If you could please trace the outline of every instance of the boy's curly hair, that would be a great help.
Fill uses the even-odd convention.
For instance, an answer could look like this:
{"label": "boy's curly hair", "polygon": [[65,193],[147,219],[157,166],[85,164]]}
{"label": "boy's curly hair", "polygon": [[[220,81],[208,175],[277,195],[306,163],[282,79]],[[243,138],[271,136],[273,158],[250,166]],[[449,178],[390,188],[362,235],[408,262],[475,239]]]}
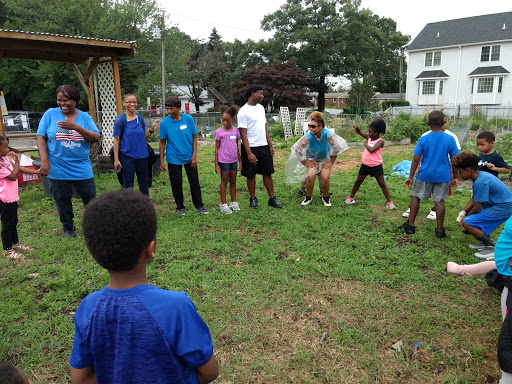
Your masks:
{"label": "boy's curly hair", "polygon": [[488,131],[483,131],[477,135],[476,139],[483,139],[490,143],[495,142],[495,136],[492,132]]}
{"label": "boy's curly hair", "polygon": [[386,123],[383,121],[385,120],[375,120],[368,126],[374,129],[377,133],[381,134],[385,134],[386,128]]}
{"label": "boy's curly hair", "polygon": [[235,105],[229,106],[225,105],[221,105],[219,108],[219,110],[222,118],[222,116],[225,112],[226,113],[229,115],[234,119],[235,119],[239,110],[239,107]]}
{"label": "boy's curly hair", "polygon": [[469,168],[474,170],[478,170],[478,165],[480,160],[481,160],[479,156],[472,152],[468,151],[465,151],[458,154],[451,158],[452,166],[459,169],[465,169]]}
{"label": "boy's curly hair", "polygon": [[89,203],[84,211],[82,225],[86,245],[94,258],[103,268],[113,271],[127,271],[132,269],[136,264],[143,250],[156,238],[157,222],[156,212],[150,199],[139,192],[128,189],[122,189],[103,194]]}
{"label": "boy's curly hair", "polygon": [[313,111],[310,115],[310,119],[322,124],[322,127],[325,127],[325,123],[323,118],[323,114],[321,112],[317,111]]}

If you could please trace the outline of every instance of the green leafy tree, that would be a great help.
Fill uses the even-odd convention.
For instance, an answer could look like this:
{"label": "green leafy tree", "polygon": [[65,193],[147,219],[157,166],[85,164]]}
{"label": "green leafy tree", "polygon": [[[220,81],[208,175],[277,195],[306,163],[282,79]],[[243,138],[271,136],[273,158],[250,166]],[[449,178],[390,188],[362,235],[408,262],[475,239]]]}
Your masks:
{"label": "green leafy tree", "polygon": [[351,112],[357,114],[363,113],[367,111],[377,111],[379,108],[378,102],[374,99],[375,93],[375,76],[371,74],[365,76],[361,79],[356,77],[353,78],[351,84],[351,88],[348,93],[349,97],[347,103]]}
{"label": "green leafy tree", "polygon": [[264,99],[262,103],[264,107],[272,112],[278,111],[281,106],[286,106],[291,109],[295,109],[299,107],[309,107],[313,105],[306,94],[308,85],[308,81],[303,70],[299,68],[292,62],[274,64],[272,67],[259,67],[251,68],[243,72],[240,81],[235,84],[235,100],[239,105],[243,105],[246,101],[244,95],[247,86],[251,84],[260,84],[264,89]]}

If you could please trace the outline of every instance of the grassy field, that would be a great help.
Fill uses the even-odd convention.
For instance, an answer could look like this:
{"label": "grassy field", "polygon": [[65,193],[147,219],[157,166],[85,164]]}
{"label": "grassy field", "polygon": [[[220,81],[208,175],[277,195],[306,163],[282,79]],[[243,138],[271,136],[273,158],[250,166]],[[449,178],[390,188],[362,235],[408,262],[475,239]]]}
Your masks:
{"label": "grassy field", "polygon": [[[387,182],[397,211],[386,210],[384,197],[374,179],[367,179],[356,196],[357,204],[348,207],[343,202],[355,181],[362,149],[351,149],[342,154],[331,178],[332,208],[323,207],[316,186],[312,205],[301,207],[298,186],[284,183],[284,167],[289,154],[288,145],[282,143],[275,157],[276,172],[274,176],[276,195],[284,207],[279,211],[266,206],[266,194],[260,176],[256,186],[261,208],[249,211],[245,178],[237,178],[241,211],[226,216],[219,211],[218,177],[213,168],[214,146],[199,147],[199,173],[204,202],[211,214],[202,215],[194,211],[186,181],[184,186],[187,215],[177,217],[167,174],[158,175],[150,192],[159,216],[157,259],[148,268],[150,282],[162,288],[187,292],[210,328],[220,368],[219,383],[494,383],[501,377],[496,357],[497,338],[501,324],[498,292],[488,287],[482,277],[454,277],[445,272],[445,262],[474,263],[478,261],[467,247],[473,240],[462,233],[454,219],[471,194],[466,190],[457,190],[447,201],[446,239],[438,240],[434,234],[434,223],[426,219],[430,203],[422,203],[417,221],[417,234],[408,237],[398,229],[411,196],[401,178],[390,177]],[[20,221],[18,226],[21,242],[37,249],[23,261],[0,260],[0,363],[19,364],[36,383],[69,383],[68,361],[73,338],[73,315],[82,298],[108,283],[108,274],[93,262],[83,242],[80,223],[82,208],[79,199],[74,202],[78,238],[64,239],[54,203],[46,198],[39,184],[22,188],[19,210]],[[383,154],[386,174],[391,172],[391,166],[412,157],[412,147],[387,147]],[[99,194],[119,187],[114,174],[102,174],[96,180]],[[404,341],[404,349],[398,353],[391,348],[399,339]]]}

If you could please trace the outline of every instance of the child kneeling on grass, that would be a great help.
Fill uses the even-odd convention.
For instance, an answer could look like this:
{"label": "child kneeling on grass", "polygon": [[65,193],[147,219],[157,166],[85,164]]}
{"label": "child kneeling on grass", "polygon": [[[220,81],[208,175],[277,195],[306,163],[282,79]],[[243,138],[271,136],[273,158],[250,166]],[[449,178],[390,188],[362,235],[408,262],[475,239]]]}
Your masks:
{"label": "child kneeling on grass", "polygon": [[75,337],[70,359],[72,383],[79,383],[201,383],[209,383],[217,377],[218,369],[208,328],[197,312],[195,306],[185,293],[164,290],[148,284],[145,267],[155,258],[157,221],[155,210],[149,198],[128,188],[103,194],[87,205],[83,217],[83,232],[86,244],[94,259],[109,272],[110,281],[103,289],[90,294],[82,301],[75,315]]}
{"label": "child kneeling on grass", "polygon": [[20,172],[38,174],[39,170],[24,167],[20,166],[19,160],[14,152],[10,152],[8,147],[9,141],[6,137],[0,135],[0,214],[2,226],[1,234],[4,252],[4,256],[13,259],[23,259],[24,255],[16,251],[30,252],[34,249],[29,246],[19,244],[18,240],[17,225],[18,221],[17,206],[17,201],[19,200],[18,187],[18,176]]}

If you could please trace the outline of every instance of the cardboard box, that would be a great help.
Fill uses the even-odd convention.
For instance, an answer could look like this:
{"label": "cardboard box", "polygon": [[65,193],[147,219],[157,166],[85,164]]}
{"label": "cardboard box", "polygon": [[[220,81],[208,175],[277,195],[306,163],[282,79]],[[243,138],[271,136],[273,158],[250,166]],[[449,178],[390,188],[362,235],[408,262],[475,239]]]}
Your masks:
{"label": "cardboard box", "polygon": [[[40,175],[38,174],[30,174],[24,173],[20,171],[18,177],[18,182],[20,185],[39,182],[41,181]],[[26,168],[37,169],[39,169],[37,167],[30,165],[32,166],[26,166]]]}

